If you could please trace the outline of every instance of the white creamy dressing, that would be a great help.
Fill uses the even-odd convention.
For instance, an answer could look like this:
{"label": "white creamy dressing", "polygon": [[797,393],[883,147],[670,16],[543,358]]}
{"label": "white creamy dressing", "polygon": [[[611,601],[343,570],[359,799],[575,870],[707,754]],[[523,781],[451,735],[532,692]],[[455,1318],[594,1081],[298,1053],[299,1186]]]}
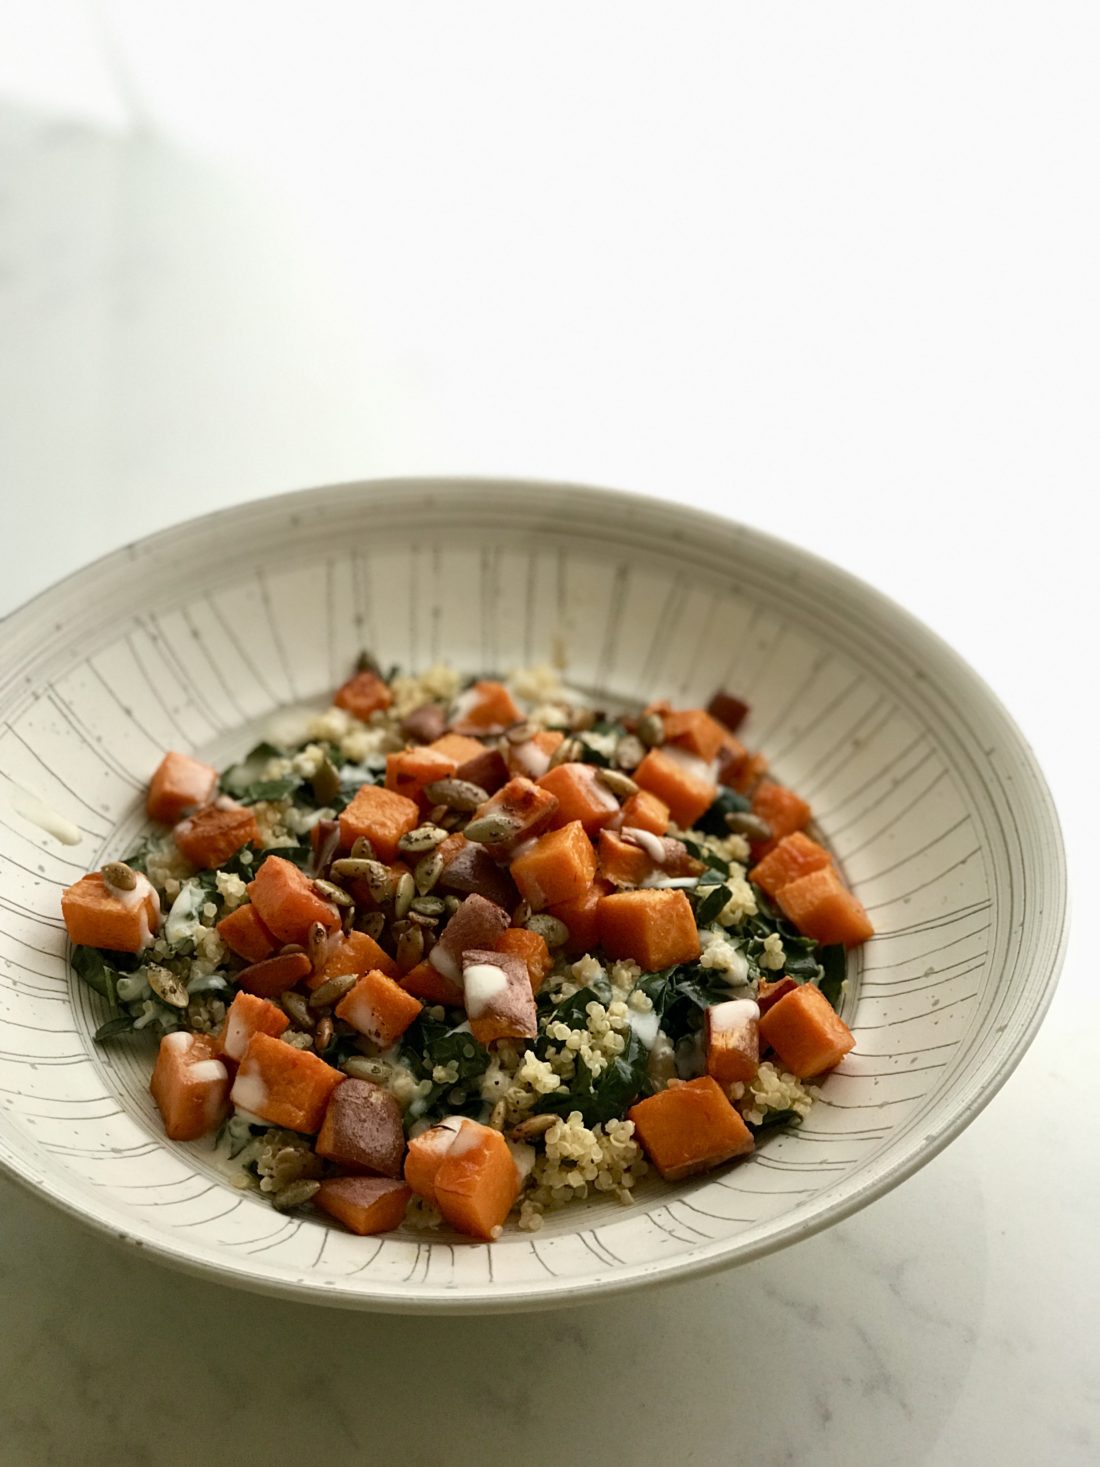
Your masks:
{"label": "white creamy dressing", "polygon": [[718,761],[706,761],[689,751],[674,745],[666,744],[661,747],[661,752],[680,768],[685,777],[697,785],[718,787]]}
{"label": "white creamy dressing", "polygon": [[547,773],[550,763],[550,756],[538,744],[535,740],[529,740],[521,744],[512,746],[511,751],[512,761],[521,773],[532,780],[537,780]]}
{"label": "white creamy dressing", "polygon": [[437,942],[428,954],[428,962],[444,977],[455,983],[461,983],[461,973],[458,963],[441,942]]}
{"label": "white creamy dressing", "polygon": [[323,705],[304,704],[281,709],[268,719],[262,731],[262,739],[278,747],[294,747],[307,741],[310,723],[320,714],[325,711]]}
{"label": "white creamy dressing", "polygon": [[656,1009],[645,1012],[630,1010],[629,1017],[630,1027],[634,1034],[647,1050],[652,1051],[657,1041],[660,1030],[660,1022]]}
{"label": "white creamy dressing", "polygon": [[29,791],[10,781],[15,793],[11,800],[11,806],[15,813],[55,838],[64,845],[73,846],[81,843],[82,835],[78,826]]}
{"label": "white creamy dressing", "polygon": [[636,827],[625,827],[622,832],[623,839],[639,847],[658,865],[663,865],[667,854],[664,839],[647,830]]}
{"label": "white creamy dressing", "polygon": [[469,1018],[477,1019],[489,1008],[493,1006],[493,1001],[509,987],[507,973],[497,965],[484,963],[472,965],[465,969],[463,976],[465,1007]]}
{"label": "white creamy dressing", "polygon": [[536,1154],[534,1147],[527,1143],[507,1140],[507,1144],[515,1163],[521,1186],[534,1169]]}
{"label": "white creamy dressing", "polygon": [[474,1124],[467,1125],[463,1123],[455,1134],[451,1144],[446,1147],[445,1154],[447,1158],[460,1156],[477,1147],[480,1140],[480,1128]]}
{"label": "white creamy dressing", "polygon": [[750,999],[733,999],[709,1006],[707,1012],[711,1030],[724,1034],[734,1033],[759,1020],[760,1011],[756,1002]]}
{"label": "white creamy dressing", "polygon": [[536,847],[538,838],[536,837],[531,837],[510,848],[507,861],[512,862],[526,855]]}
{"label": "white creamy dressing", "polygon": [[475,687],[471,687],[458,695],[451,706],[450,724],[455,724],[466,718],[482,702],[482,697]]}
{"label": "white creamy dressing", "polygon": [[266,1124],[262,1117],[269,1100],[268,1088],[261,1075],[254,1070],[242,1067],[238,1072],[230,1094],[230,1099],[239,1112],[250,1112],[249,1119],[256,1116],[258,1124]]}
{"label": "white creamy dressing", "polygon": [[605,829],[614,832],[621,832],[624,824],[624,814],[621,808],[606,824]]}
{"label": "white creamy dressing", "polygon": [[[153,942],[160,919],[161,911],[159,897],[154,887],[143,873],[135,872],[136,880],[133,889],[123,890],[105,881],[106,888],[122,907],[129,911],[138,910],[140,915],[140,937],[139,950],[148,946]],[[150,910],[153,914],[153,925],[150,925]]]}
{"label": "white creamy dressing", "polygon": [[640,884],[641,888],[648,889],[690,889],[699,885],[699,878],[694,876],[672,877],[659,872],[655,872],[644,879]]}
{"label": "white creamy dressing", "polygon": [[598,779],[598,769],[594,766],[589,766],[590,770],[588,781],[591,792],[603,809],[616,813],[620,811],[619,801],[609,788]]}
{"label": "white creamy dressing", "polygon": [[223,1048],[230,1057],[238,1062],[242,1059],[251,1035],[250,1030],[240,1014],[234,1014],[231,1008],[228,1017],[223,1042]]}
{"label": "white creamy dressing", "polygon": [[228,1081],[228,1073],[223,1062],[214,1058],[209,1058],[190,1065],[188,1072],[189,1078],[194,1081],[216,1085]]}
{"label": "white creamy dressing", "polygon": [[448,1032],[449,1034],[472,1033],[470,1026],[469,1019],[466,1019],[460,1024]]}
{"label": "white creamy dressing", "polygon": [[194,1036],[185,1030],[175,1030],[164,1036],[161,1042],[163,1048],[167,1051],[173,1053],[186,1054],[194,1045]]}
{"label": "white creamy dressing", "polygon": [[182,884],[165,921],[163,934],[167,942],[172,945],[187,940],[193,940],[201,926],[201,909],[207,898],[200,885],[195,880],[187,880]]}
{"label": "white creamy dressing", "polygon": [[340,1016],[366,1037],[379,1044],[383,1035],[384,1025],[381,1017],[367,992],[353,989],[346,1000],[342,1003]]}

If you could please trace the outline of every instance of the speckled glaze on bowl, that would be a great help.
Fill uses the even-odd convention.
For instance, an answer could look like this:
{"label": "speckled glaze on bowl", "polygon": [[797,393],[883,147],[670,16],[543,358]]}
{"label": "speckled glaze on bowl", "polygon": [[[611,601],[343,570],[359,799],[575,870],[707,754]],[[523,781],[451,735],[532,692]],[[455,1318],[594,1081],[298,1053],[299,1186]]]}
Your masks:
{"label": "speckled glaze on bowl", "polygon": [[[408,1311],[525,1309],[558,1304],[743,1261],[811,1234],[884,1193],[928,1160],[977,1114],[1022,1057],[1052,994],[1064,946],[1065,865],[1055,810],[1033,757],[1011,720],[979,678],[924,626],[867,586],[801,551],[732,523],[665,503],[588,488],[506,481],[408,479],[324,488],[247,504],[130,545],[58,584],[6,620],[0,659],[0,1157],[10,1172],[80,1219],[167,1262],[240,1286],[353,1307]],[[878,930],[853,964],[845,1013],[858,1039],[801,1130],[773,1138],[747,1163],[672,1187],[645,1185],[632,1208],[606,1201],[551,1216],[537,1235],[510,1231],[492,1246],[412,1231],[359,1240],[309,1215],[286,1217],[228,1183],[207,1147],[166,1141],[147,1090],[151,1051],[131,1042],[92,1044],[105,1006],[70,973],[58,895],[85,870],[123,852],[142,826],[144,782],[169,746],[227,760],[282,705],[325,699],[363,645],[411,669],[442,659],[473,672],[565,657],[571,681],[623,700],[665,695],[692,704],[723,684],[753,705],[746,740],[768,752],[777,775],[811,799],[820,827]],[[29,816],[28,792],[78,827],[80,844],[64,846]]]}

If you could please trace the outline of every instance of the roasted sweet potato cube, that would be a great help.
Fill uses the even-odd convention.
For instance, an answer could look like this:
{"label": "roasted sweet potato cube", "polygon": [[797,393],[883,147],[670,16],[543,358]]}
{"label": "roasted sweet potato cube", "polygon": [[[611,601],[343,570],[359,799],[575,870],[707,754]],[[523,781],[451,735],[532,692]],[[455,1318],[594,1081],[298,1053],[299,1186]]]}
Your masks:
{"label": "roasted sweet potato cube", "polygon": [[393,1230],[401,1225],[412,1190],[403,1182],[383,1177],[361,1176],[345,1176],[323,1180],[313,1199],[314,1205],[335,1218],[352,1232],[361,1236],[372,1235]]}
{"label": "roasted sweet potato cube", "polygon": [[87,874],[63,892],[61,899],[62,914],[68,934],[73,943],[116,951],[136,953],[150,944],[157,930],[160,916],[159,898],[147,878],[139,873],[137,883],[132,891],[122,891],[106,883],[100,871]]}
{"label": "roasted sweet potato cube", "polygon": [[[446,864],[436,884],[436,890],[441,893],[463,896],[475,893],[498,906],[511,910],[518,902],[518,892],[507,870],[502,869],[479,843],[466,841],[463,836],[455,836],[441,846]],[[449,850],[445,849],[452,841],[459,843]]]}
{"label": "roasted sweet potato cube", "polygon": [[275,997],[294,987],[311,973],[312,965],[306,953],[288,953],[274,956],[244,968],[236,976],[237,985],[247,993],[267,998]]}
{"label": "roasted sweet potato cube", "polygon": [[282,1009],[266,999],[247,992],[237,992],[229,1008],[218,1039],[219,1050],[237,1063],[242,1059],[252,1036],[257,1033],[264,1033],[276,1038],[289,1027],[289,1019]]}
{"label": "roasted sweet potato cube", "polygon": [[658,797],[667,805],[676,824],[689,829],[714,801],[717,793],[717,779],[713,767],[696,755],[674,745],[651,749],[632,775],[637,784]]}
{"label": "roasted sweet potato cube", "polygon": [[385,788],[417,802],[419,809],[426,809],[428,805],[423,793],[426,786],[436,781],[453,777],[457,767],[453,759],[431,748],[417,747],[389,754],[386,760]]}
{"label": "roasted sweet potato cube", "polygon": [[588,889],[575,899],[561,903],[556,903],[547,908],[548,913],[563,922],[569,931],[569,937],[564,946],[567,955],[576,957],[593,952],[599,944],[598,909],[600,899],[611,891],[610,885],[598,877]]}
{"label": "roasted sweet potato cube", "polygon": [[231,951],[250,962],[259,962],[273,954],[278,945],[274,936],[263,922],[252,903],[244,903],[217,923],[217,931]]}
{"label": "roasted sweet potato cube", "polygon": [[369,934],[357,930],[336,939],[330,949],[324,965],[308,979],[308,986],[312,991],[331,978],[349,974],[362,975],[375,969],[392,978],[397,978],[400,971],[397,964]]}
{"label": "roasted sweet potato cube", "polygon": [[502,752],[494,747],[482,747],[478,753],[468,758],[457,767],[455,777],[481,787],[489,796],[499,792],[511,777],[508,765]]}
{"label": "roasted sweet potato cube", "polygon": [[588,890],[596,874],[597,860],[595,851],[579,820],[540,836],[533,845],[512,861],[510,869],[518,889],[533,911],[540,911],[554,904],[575,900]]}
{"label": "roasted sweet potato cube", "polygon": [[560,730],[542,729],[534,733],[530,739],[518,744],[508,743],[506,753],[509,773],[537,780],[548,772],[550,758],[564,739],[564,735]]}
{"label": "roasted sweet potato cube", "polygon": [[781,998],[798,987],[797,981],[786,975],[774,981],[762,981],[758,984],[756,1000],[761,1017]]}
{"label": "roasted sweet potato cube", "polygon": [[462,734],[446,732],[431,742],[428,747],[433,752],[452,760],[456,770],[470,760],[482,754],[486,747],[479,739]]}
{"label": "roasted sweet potato cube", "polygon": [[582,763],[563,763],[548,771],[538,781],[540,788],[547,790],[557,798],[558,806],[550,822],[551,828],[560,828],[575,821],[579,822],[590,837],[594,837],[600,829],[620,813],[619,801],[599,779],[599,772],[595,766]]}
{"label": "roasted sweet potato cube", "polygon": [[553,960],[545,939],[538,933],[526,928],[513,927],[504,932],[496,944],[497,952],[510,953],[521,958],[526,965],[532,993],[537,994],[545,978],[553,966]]}
{"label": "roasted sweet potato cube", "polygon": [[309,929],[314,921],[320,922],[331,932],[339,929],[340,921],[336,908],[315,892],[309,878],[294,864],[282,857],[269,855],[260,866],[255,877],[248,887],[250,899],[263,923],[280,942],[306,945]]}
{"label": "roasted sweet potato cube", "polygon": [[316,1153],[349,1172],[366,1172],[394,1178],[402,1177],[405,1149],[405,1137],[401,1105],[389,1091],[363,1080],[349,1078],[332,1093],[315,1145]]}
{"label": "roasted sweet potato cube", "polygon": [[666,713],[663,718],[664,734],[666,743],[679,745],[709,763],[717,757],[720,750],[731,742],[731,734],[705,710],[697,708]]}
{"label": "roasted sweet potato cube", "polygon": [[453,731],[463,734],[485,734],[498,732],[520,720],[521,712],[505,686],[497,681],[485,680],[478,682],[458,696],[452,709],[451,726]]}
{"label": "roasted sweet potato cube", "polygon": [[234,804],[217,804],[204,806],[174,826],[173,837],[180,852],[190,864],[198,868],[214,870],[223,865],[242,847],[249,844],[260,845],[260,832],[252,809]]}
{"label": "roasted sweet potato cube", "polygon": [[834,1010],[819,989],[811,983],[803,983],[777,1001],[761,1018],[759,1027],[761,1040],[773,1049],[783,1066],[798,1078],[813,1077],[833,1068],[855,1045],[855,1039],[846,1023]]}
{"label": "roasted sweet potato cube", "polygon": [[705,1010],[705,1048],[707,1073],[725,1087],[735,1083],[747,1083],[755,1077],[759,1064],[759,1023],[760,1011],[755,1001],[744,999],[734,999],[712,1005]]}
{"label": "roasted sweet potato cube", "polygon": [[427,1004],[442,1004],[449,1007],[460,1007],[463,1003],[463,990],[460,984],[446,977],[426,959],[416,965],[407,973],[398,977],[397,981],[403,990]]}
{"label": "roasted sweet potato cube", "polygon": [[602,945],[612,959],[629,958],[637,962],[645,972],[654,971],[699,957],[701,949],[699,935],[690,903],[682,890],[668,888],[613,893],[600,899],[598,921]]}
{"label": "roasted sweet potato cube", "polygon": [[269,1124],[308,1134],[314,1133],[321,1127],[331,1092],[347,1078],[311,1052],[298,1049],[266,1034],[257,1033],[250,1039],[229,1095],[233,1105]]}
{"label": "roasted sweet potato cube", "polygon": [[719,1085],[711,1076],[707,1075],[686,1083],[676,1085],[636,1103],[626,1114],[634,1123],[637,1136],[651,1162],[665,1180],[674,1181],[709,1170],[728,1160],[752,1152],[754,1145],[752,1134]]}
{"label": "roasted sweet potato cube", "polygon": [[404,1165],[405,1180],[412,1190],[432,1206],[437,1206],[435,1179],[443,1159],[463,1130],[476,1123],[459,1115],[445,1118],[438,1124],[409,1139]]}
{"label": "roasted sweet potato cube", "polygon": [[650,791],[639,788],[637,793],[630,797],[623,805],[623,827],[645,830],[659,837],[664,836],[668,828],[671,816],[669,808],[664,801]]}
{"label": "roasted sweet potato cube", "polygon": [[873,935],[873,928],[866,911],[857,898],[845,888],[834,867],[828,866],[812,872],[782,887],[776,894],[776,901],[784,913],[802,933],[825,945],[841,943],[848,947],[860,944]]}
{"label": "roasted sweet potato cube", "polygon": [[470,1120],[443,1156],[434,1177],[435,1201],[445,1220],[458,1231],[487,1241],[499,1236],[504,1222],[520,1191],[521,1178],[508,1144],[501,1133]]}
{"label": "roasted sweet potato cube", "polygon": [[378,786],[363,785],[339,816],[341,846],[349,850],[357,838],[364,837],[370,840],[379,860],[388,863],[396,859],[398,839],[420,823],[420,808],[414,800]]}
{"label": "roasted sweet potato cube", "polygon": [[228,1114],[229,1076],[225,1065],[217,1056],[216,1042],[212,1036],[198,1035],[181,1030],[163,1036],[149,1087],[170,1139],[184,1141],[194,1140],[216,1129]]}
{"label": "roasted sweet potato cube", "polygon": [[501,935],[512,924],[509,912],[473,892],[466,897],[459,908],[451,917],[429,955],[430,961],[444,977],[457,984],[461,981],[462,954],[469,949],[494,949]]}
{"label": "roasted sweet potato cube", "polygon": [[523,957],[506,951],[470,949],[464,952],[462,960],[464,1004],[474,1038],[485,1047],[503,1038],[534,1038],[537,1033],[536,1007],[526,963]]}
{"label": "roasted sweet potato cube", "polygon": [[767,773],[769,766],[767,757],[758,752],[750,755],[738,764],[721,768],[720,777],[723,783],[743,795],[750,797]]}
{"label": "roasted sweet potato cube", "polygon": [[337,690],[333,700],[335,705],[345,710],[361,721],[367,721],[374,712],[388,709],[392,703],[392,693],[387,684],[375,673],[369,670],[363,670],[354,675]]}
{"label": "roasted sweet potato cube", "polygon": [[501,824],[501,834],[480,842],[494,859],[506,859],[514,848],[547,828],[559,806],[556,796],[523,776],[512,779],[478,808],[471,823],[493,815]]}
{"label": "roasted sweet potato cube", "polygon": [[767,855],[750,870],[749,877],[770,897],[774,898],[782,887],[803,876],[833,864],[830,855],[824,848],[800,831],[795,831],[779,840]]}
{"label": "roasted sweet potato cube", "polygon": [[712,697],[707,706],[707,712],[735,735],[749,712],[749,706],[740,699],[719,689]]}
{"label": "roasted sweet potato cube", "polygon": [[364,975],[336,1006],[334,1013],[383,1050],[395,1043],[420,1013],[422,1004],[393,979],[377,970]]}
{"label": "roasted sweet potato cube", "polygon": [[615,832],[602,830],[599,835],[599,870],[601,877],[615,887],[638,887],[657,870],[657,866],[649,853],[639,845],[628,842]]}
{"label": "roasted sweet potato cube", "polygon": [[150,780],[146,803],[147,812],[150,818],[165,824],[175,824],[190,810],[206,805],[213,799],[218,783],[217,769],[188,755],[174,751],[166,754]]}
{"label": "roasted sweet potato cube", "polygon": [[752,811],[769,825],[776,840],[804,828],[811,818],[810,805],[792,790],[771,780],[762,780],[752,795]]}

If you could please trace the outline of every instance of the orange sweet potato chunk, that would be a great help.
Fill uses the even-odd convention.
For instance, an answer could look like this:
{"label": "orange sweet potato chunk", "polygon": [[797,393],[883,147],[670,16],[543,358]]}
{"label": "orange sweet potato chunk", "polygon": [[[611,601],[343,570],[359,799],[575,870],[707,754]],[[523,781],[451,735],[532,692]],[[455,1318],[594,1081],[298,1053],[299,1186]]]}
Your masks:
{"label": "orange sweet potato chunk", "polygon": [[337,939],[330,949],[324,965],[308,979],[307,985],[312,991],[330,978],[350,974],[361,975],[373,970],[377,970],[392,978],[398,978],[400,969],[396,963],[368,933],[354,931]]}
{"label": "orange sweet potato chunk", "polygon": [[194,1140],[217,1128],[228,1114],[229,1077],[226,1067],[217,1056],[216,1042],[212,1036],[196,1035],[181,1030],[164,1036],[161,1041],[150,1085],[150,1089],[170,1139],[182,1141]]}
{"label": "orange sweet potato chunk", "polygon": [[767,757],[758,752],[750,755],[738,765],[724,771],[721,776],[723,782],[742,795],[750,796],[765,776],[769,767]]}
{"label": "orange sweet potato chunk", "polygon": [[545,940],[541,935],[526,928],[511,928],[503,933],[496,945],[497,951],[519,957],[525,963],[533,995],[537,994],[545,978],[553,966],[553,960]]}
{"label": "orange sweet potato chunk", "polygon": [[313,1053],[295,1048],[264,1033],[257,1033],[250,1039],[229,1095],[233,1104],[271,1124],[307,1134],[315,1133],[321,1127],[331,1093],[346,1077]]}
{"label": "orange sweet potato chunk", "polygon": [[654,862],[642,847],[630,843],[614,832],[602,829],[599,836],[599,873],[606,881],[617,887],[637,887],[657,869]]}
{"label": "orange sweet potato chunk", "polygon": [[559,730],[543,729],[535,732],[530,739],[520,744],[508,743],[505,751],[509,774],[537,778],[546,772],[549,759],[564,739],[564,734]]}
{"label": "orange sweet potato chunk", "polygon": [[587,834],[592,837],[620,812],[619,802],[609,789],[599,781],[596,766],[582,763],[563,763],[541,776],[537,782],[540,788],[548,791],[556,797],[558,806],[550,821],[551,828],[558,828],[578,820]]}
{"label": "orange sweet potato chunk", "polygon": [[705,1052],[707,1073],[724,1087],[736,1083],[749,1083],[755,1076],[759,1066],[759,1008],[750,1000],[729,1000],[709,1006],[705,1011]]}
{"label": "orange sweet potato chunk", "polygon": [[335,705],[344,709],[360,721],[367,721],[372,713],[389,708],[392,703],[392,694],[387,684],[372,671],[365,670],[356,674],[339,688],[333,699]]}
{"label": "orange sweet potato chunk", "polygon": [[236,982],[243,991],[271,999],[294,987],[311,972],[311,961],[305,953],[287,953],[268,958],[245,968],[236,975]]}
{"label": "orange sweet potato chunk", "polygon": [[320,922],[331,932],[339,929],[340,921],[336,908],[315,893],[309,878],[294,864],[282,857],[270,855],[265,858],[248,888],[249,897],[261,920],[279,942],[306,945],[309,928],[316,921]]}
{"label": "orange sweet potato chunk", "polygon": [[175,843],[186,860],[199,869],[217,869],[246,844],[260,844],[260,832],[253,811],[246,806],[230,805],[209,805],[199,809],[176,825],[173,832]]}
{"label": "orange sweet potato chunk", "polygon": [[159,903],[152,886],[142,877],[133,893],[120,893],[105,883],[101,872],[87,874],[63,892],[61,899],[62,914],[70,939],[77,944],[131,953],[142,950],[156,931],[159,920]]}
{"label": "orange sweet potato chunk", "polygon": [[600,900],[612,890],[609,884],[598,877],[589,888],[578,897],[566,902],[556,903],[547,908],[548,913],[563,922],[569,930],[569,937],[565,945],[565,952],[570,956],[580,956],[593,951],[599,944],[598,908]]}
{"label": "orange sweet potato chunk", "polygon": [[425,787],[433,782],[454,776],[457,766],[456,761],[431,747],[415,747],[387,755],[385,788],[415,801],[422,807],[426,804],[423,794]]}
{"label": "orange sweet potato chunk", "polygon": [[458,696],[455,705],[451,730],[463,734],[481,734],[500,730],[521,720],[521,712],[504,684],[494,681],[480,681]]}
{"label": "orange sweet potato chunk", "polygon": [[456,1116],[444,1118],[440,1123],[409,1139],[404,1166],[404,1177],[411,1190],[435,1208],[437,1204],[435,1180],[444,1157],[464,1129],[475,1124],[472,1120]]}
{"label": "orange sweet potato chunk", "polygon": [[805,982],[778,1000],[760,1019],[759,1030],[761,1040],[773,1049],[783,1066],[798,1078],[807,1078],[819,1075],[832,1068],[855,1046],[855,1039],[847,1025],[833,1009],[820,990],[811,984]]}
{"label": "orange sweet potato chunk", "polygon": [[575,821],[570,824],[539,837],[534,845],[511,863],[511,874],[522,896],[534,911],[540,911],[551,905],[577,899],[588,889],[596,874],[597,860],[595,851],[580,822]]}
{"label": "orange sweet potato chunk", "polygon": [[456,769],[471,760],[480,757],[485,751],[485,746],[479,739],[462,734],[448,732],[428,745],[428,750],[452,760]]}
{"label": "orange sweet potato chunk", "polygon": [[749,878],[773,899],[782,887],[803,876],[832,864],[830,855],[824,848],[800,831],[795,831],[779,840],[765,857],[750,870]]}
{"label": "orange sweet potato chunk", "polygon": [[650,791],[640,788],[637,793],[629,798],[623,805],[623,827],[645,830],[657,836],[665,836],[672,815],[666,803]]}
{"label": "orange sweet potato chunk", "polygon": [[237,908],[217,923],[217,931],[225,943],[236,955],[254,963],[271,956],[278,945],[273,935],[263,922],[254,906],[249,902]]}
{"label": "orange sweet potato chunk", "polygon": [[676,824],[689,829],[711,805],[717,794],[717,783],[710,766],[696,755],[674,746],[651,749],[633,774],[635,782],[658,797],[667,805]]}
{"label": "orange sweet potato chunk", "polygon": [[762,780],[752,795],[752,811],[768,823],[776,840],[804,828],[809,821],[812,813],[809,804],[792,790],[771,780]]}
{"label": "orange sweet potato chunk", "polygon": [[150,780],[146,803],[147,813],[151,819],[167,824],[174,824],[189,810],[206,804],[212,800],[217,786],[218,774],[214,768],[188,755],[174,751],[166,754]]}
{"label": "orange sweet potato chunk", "polygon": [[236,994],[228,1010],[218,1040],[219,1051],[238,1063],[242,1059],[252,1036],[257,1033],[264,1033],[276,1038],[288,1028],[289,1022],[287,1015],[277,1006],[264,998],[243,991]]}
{"label": "orange sweet potato chunk", "polygon": [[705,710],[699,708],[666,713],[663,718],[665,742],[678,744],[708,762],[715,759],[721,749],[731,743],[731,734]]}
{"label": "orange sweet potato chunk", "polygon": [[636,961],[646,973],[698,958],[701,950],[699,936],[690,902],[681,889],[652,889],[619,892],[603,897],[599,902],[598,919],[601,942],[608,956],[614,959],[628,958]]}
{"label": "orange sweet potato chunk", "polygon": [[429,961],[425,959],[412,968],[409,972],[397,978],[400,987],[407,993],[428,1004],[440,1004],[451,1007],[461,1007],[463,1002],[463,990],[461,985],[446,977]]}
{"label": "orange sweet potato chunk", "polygon": [[845,888],[834,868],[830,865],[812,872],[782,887],[776,894],[776,901],[784,913],[802,933],[825,945],[841,943],[848,947],[856,946],[873,935],[873,927],[863,906],[855,896]]}
{"label": "orange sweet potato chunk", "polygon": [[396,981],[380,971],[372,971],[364,975],[336,1006],[335,1014],[382,1049],[389,1048],[419,1015],[422,1005],[419,1000],[403,989]]}
{"label": "orange sweet potato chunk", "polygon": [[348,850],[357,838],[364,837],[370,840],[379,859],[389,864],[397,857],[397,841],[420,822],[420,810],[415,801],[389,790],[377,786],[363,785],[339,816],[341,846]]}
{"label": "orange sweet potato chunk", "polygon": [[520,1191],[520,1176],[507,1142],[499,1132],[470,1120],[444,1154],[433,1179],[436,1203],[446,1222],[462,1233],[488,1241],[500,1235],[504,1222]]}
{"label": "orange sweet potato chunk", "polygon": [[316,1206],[338,1220],[353,1233],[363,1236],[392,1231],[401,1225],[412,1190],[403,1182],[383,1177],[347,1176],[331,1178],[323,1181],[313,1199]]}
{"label": "orange sweet potato chunk", "polygon": [[754,1148],[752,1134],[719,1085],[710,1075],[662,1091],[635,1104],[626,1114],[634,1123],[637,1137],[660,1176],[672,1182],[708,1170],[734,1157],[747,1154]]}
{"label": "orange sweet potato chunk", "polygon": [[558,801],[554,794],[521,775],[510,780],[477,809],[473,818],[477,820],[490,815],[499,817],[508,828],[499,840],[481,842],[494,859],[506,859],[513,847],[546,829],[558,808]]}

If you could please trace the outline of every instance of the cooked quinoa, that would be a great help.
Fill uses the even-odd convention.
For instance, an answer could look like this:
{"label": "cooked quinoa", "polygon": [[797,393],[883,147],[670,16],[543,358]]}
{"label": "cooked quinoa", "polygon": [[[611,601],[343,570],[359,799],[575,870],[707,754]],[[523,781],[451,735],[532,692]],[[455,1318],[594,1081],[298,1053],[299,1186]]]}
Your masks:
{"label": "cooked quinoa", "polygon": [[[392,1226],[402,1206],[405,1226],[496,1236],[503,1221],[450,1200],[448,1158],[470,1155],[502,1195],[520,1229],[540,1229],[546,1215],[595,1197],[630,1204],[643,1178],[697,1172],[690,1132],[680,1138],[685,1160],[671,1159],[648,1115],[687,1113],[685,1096],[701,1086],[733,1141],[721,1155],[745,1155],[771,1126],[801,1123],[818,1092],[806,1079],[808,1034],[831,1064],[844,1052],[846,1028],[833,1012],[845,980],[844,947],[800,930],[756,864],[796,838],[771,823],[797,805],[735,737],[742,704],[717,694],[711,710],[608,712],[587,705],[550,665],[516,671],[505,683],[464,679],[451,667],[385,675],[367,658],[328,708],[309,716],[297,744],[261,744],[221,774],[187,756],[168,755],[150,785],[150,811],[162,824],[126,861],[103,868],[100,903],[129,914],[145,903],[133,946],[87,941],[81,916],[66,906],[77,970],[115,1009],[96,1038],[121,1043],[131,1031],[159,1036],[153,1091],[174,1139],[214,1133],[238,1180],[283,1209],[317,1206],[360,1233]],[[194,1065],[205,1086],[201,1122],[180,1119],[174,1107]],[[320,1095],[313,1112],[282,1096],[277,1078],[285,1067]],[[832,867],[827,852],[799,834],[797,873]],[[789,1025],[764,1018],[798,994]]]}

